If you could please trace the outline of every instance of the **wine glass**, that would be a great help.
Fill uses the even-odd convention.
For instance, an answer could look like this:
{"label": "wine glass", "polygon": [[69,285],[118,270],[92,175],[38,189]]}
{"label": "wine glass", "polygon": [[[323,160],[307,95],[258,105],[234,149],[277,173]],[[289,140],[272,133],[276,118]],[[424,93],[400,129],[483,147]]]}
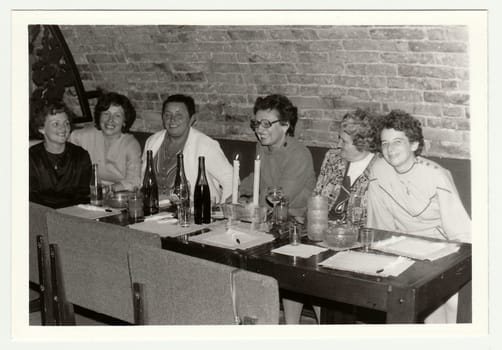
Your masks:
{"label": "wine glass", "polygon": [[283,196],[284,196],[282,187],[278,186],[271,186],[267,188],[267,193],[266,198],[269,203],[272,204],[273,208],[273,213],[272,224],[276,225],[277,221],[277,212],[276,205],[282,200]]}

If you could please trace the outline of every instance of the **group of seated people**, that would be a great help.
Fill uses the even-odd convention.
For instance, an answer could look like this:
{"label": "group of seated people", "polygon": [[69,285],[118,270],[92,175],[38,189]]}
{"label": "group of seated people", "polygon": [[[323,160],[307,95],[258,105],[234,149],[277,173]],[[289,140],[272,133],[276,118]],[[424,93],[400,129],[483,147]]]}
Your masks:
{"label": "group of seated people", "polygon": [[[424,143],[421,125],[417,119],[402,111],[394,110],[382,117],[360,109],[343,116],[337,146],[326,153],[319,175],[316,181],[311,152],[294,137],[299,112],[287,97],[275,94],[256,99],[250,124],[257,138],[256,153],[261,158],[260,179],[260,205],[267,205],[264,190],[271,185],[281,186],[288,199],[291,215],[301,216],[305,213],[308,199],[314,194],[328,197],[329,219],[344,221],[350,206],[357,206],[366,227],[409,233],[448,240],[471,242],[470,218],[463,206],[449,171],[435,163],[420,156]],[[151,135],[146,142],[142,157],[139,142],[128,132],[136,117],[135,109],[127,97],[117,93],[103,93],[96,104],[94,126],[72,131],[68,112],[63,104],[47,103],[34,107],[30,119],[30,126],[43,138],[43,142],[32,146],[29,151],[30,201],[56,208],[88,202],[91,164],[98,164],[100,180],[118,190],[130,190],[134,187],[140,187],[146,164],[146,150],[152,150],[160,196],[168,196],[173,188],[176,171],[176,154],[183,151],[185,172],[193,191],[197,175],[199,156],[206,156],[206,170],[212,198],[218,203],[227,201],[231,195],[233,168],[217,142],[192,126],[196,108],[193,98],[183,95],[171,95],[164,102],[162,108],[162,121],[164,129]],[[455,322],[456,294],[427,319],[431,322]],[[297,323],[303,306],[302,301],[283,300],[287,323]],[[245,197],[252,194],[254,173],[241,180],[240,194]],[[348,201],[352,193],[362,199],[356,202]]]}

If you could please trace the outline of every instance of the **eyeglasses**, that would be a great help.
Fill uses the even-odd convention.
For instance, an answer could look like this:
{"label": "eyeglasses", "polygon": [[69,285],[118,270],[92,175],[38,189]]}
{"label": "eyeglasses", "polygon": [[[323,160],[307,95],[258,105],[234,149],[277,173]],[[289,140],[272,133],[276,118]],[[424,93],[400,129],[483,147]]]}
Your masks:
{"label": "eyeglasses", "polygon": [[260,125],[264,128],[267,129],[271,127],[274,123],[280,122],[280,120],[276,120],[272,122],[266,119],[259,120],[253,119],[251,120],[250,121],[250,125],[251,129],[256,130]]}

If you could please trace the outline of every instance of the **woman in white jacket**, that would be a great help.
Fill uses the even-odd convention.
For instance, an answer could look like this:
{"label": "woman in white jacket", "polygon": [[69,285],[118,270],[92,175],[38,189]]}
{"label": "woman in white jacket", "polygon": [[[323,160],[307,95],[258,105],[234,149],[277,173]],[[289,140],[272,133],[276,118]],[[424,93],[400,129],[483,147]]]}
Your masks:
{"label": "woman in white jacket", "polygon": [[184,158],[184,169],[191,188],[191,195],[193,199],[193,192],[198,173],[198,156],[205,156],[206,173],[208,180],[212,199],[218,203],[222,202],[231,195],[232,187],[232,167],[222,150],[218,142],[192,127],[192,117],[195,113],[195,102],[190,96],[180,95],[171,95],[164,101],[162,111],[162,118],[164,129],[154,134],[147,139],[143,153],[142,166],[142,176],[144,176],[146,165],[146,150],[152,150],[155,170],[159,187],[160,199],[168,197],[173,187],[177,163],[177,153],[182,151]]}

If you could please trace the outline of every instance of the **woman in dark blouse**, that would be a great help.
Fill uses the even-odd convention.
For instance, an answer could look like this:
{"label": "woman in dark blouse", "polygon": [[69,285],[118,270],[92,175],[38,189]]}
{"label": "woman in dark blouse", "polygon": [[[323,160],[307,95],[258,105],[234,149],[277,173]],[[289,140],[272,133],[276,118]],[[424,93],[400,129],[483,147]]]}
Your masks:
{"label": "woman in dark blouse", "polygon": [[31,147],[29,151],[29,199],[34,202],[54,208],[59,208],[89,202],[89,187],[92,169],[89,154],[82,148],[67,142],[70,132],[70,124],[66,107],[60,103],[45,103],[34,108],[30,120],[30,126],[44,141]]}

